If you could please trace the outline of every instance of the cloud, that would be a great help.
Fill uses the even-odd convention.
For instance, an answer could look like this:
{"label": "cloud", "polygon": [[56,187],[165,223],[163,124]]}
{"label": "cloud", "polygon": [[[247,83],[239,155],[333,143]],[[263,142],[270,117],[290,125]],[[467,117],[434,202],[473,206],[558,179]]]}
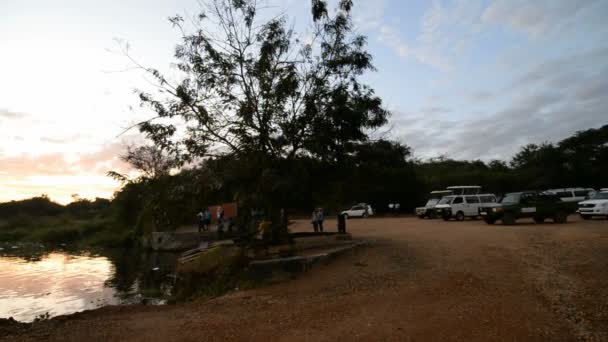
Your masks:
{"label": "cloud", "polygon": [[80,134],[76,134],[68,137],[41,137],[40,140],[42,142],[56,144],[64,144],[73,143],[79,140],[81,140],[90,137],[87,135]]}
{"label": "cloud", "polygon": [[447,113],[451,111],[451,109],[445,107],[437,106],[429,106],[431,107],[426,107],[421,109],[421,112],[426,115],[434,115]]}
{"label": "cloud", "polygon": [[420,23],[420,28],[414,42],[407,42],[401,36],[396,26],[385,24],[380,27],[377,37],[379,42],[391,48],[402,58],[413,58],[419,62],[444,72],[453,71],[455,62],[465,54],[481,31],[482,25],[479,18],[482,10],[482,2],[476,1],[457,1],[444,5],[439,1],[433,1],[432,5],[423,16]]}
{"label": "cloud", "polygon": [[11,111],[7,109],[0,108],[0,118],[11,119],[20,119],[28,116],[28,115],[24,113]]}
{"label": "cloud", "polygon": [[114,180],[106,176],[107,172],[111,170],[124,174],[129,174],[130,170],[129,166],[119,159],[119,155],[125,152],[125,146],[121,143],[113,143],[105,146],[97,151],[80,155],[76,158],[69,159],[61,153],[54,153],[35,156],[30,155],[10,156],[0,156],[0,202],[16,199],[28,198],[42,194],[47,194],[53,199],[62,203],[69,203],[72,199],[70,194],[79,193],[83,198],[110,197],[120,185]]}
{"label": "cloud", "polygon": [[486,23],[502,24],[506,25],[515,31],[522,32],[534,37],[557,32],[573,27],[575,18],[587,9],[598,3],[598,0],[581,0],[577,1],[567,0],[537,0],[533,1],[523,0],[498,0],[490,4],[484,11],[481,18]]}
{"label": "cloud", "polygon": [[411,51],[410,47],[404,42],[403,42],[398,34],[394,29],[387,25],[382,25],[379,29],[378,41],[391,48],[401,57],[405,58],[409,56]]}
{"label": "cloud", "polygon": [[386,0],[374,0],[376,1],[355,2],[353,9],[353,19],[355,26],[359,29],[367,31],[367,30],[379,28],[382,24],[384,18],[386,7]]}
{"label": "cloud", "polygon": [[448,60],[430,46],[411,46],[404,42],[393,28],[387,25],[381,26],[377,40],[381,43],[389,47],[403,59],[412,57],[422,64],[429,65],[439,70],[447,72],[452,70],[452,66]]}
{"label": "cloud", "polygon": [[487,91],[479,91],[468,94],[468,98],[470,102],[478,102],[476,103],[484,102],[490,100],[496,95],[491,92]]}
{"label": "cloud", "polygon": [[68,160],[64,154],[60,153],[54,153],[35,156],[30,155],[8,156],[0,156],[0,172],[6,175],[16,178],[20,178],[36,176],[73,176],[85,174],[92,174],[103,175],[110,170],[115,170],[121,172],[128,170],[128,166],[120,160],[119,155],[125,152],[125,147],[121,142],[107,145],[95,152],[86,154],[82,154],[73,160]]}
{"label": "cloud", "polygon": [[[496,159],[509,159],[526,143],[555,142],[567,137],[578,131],[608,124],[606,113],[608,106],[608,66],[607,49],[599,48],[594,50],[584,51],[535,64],[523,70],[508,87],[499,91],[474,93],[461,103],[448,106],[438,104],[405,114],[395,110],[395,118],[403,124],[396,124],[392,132],[396,138],[411,146],[418,157],[430,157],[445,155],[454,158],[491,160]],[[492,102],[490,106],[485,102],[479,106],[478,98]],[[406,118],[413,116],[413,120],[408,124]],[[441,115],[449,111],[450,116]]]}

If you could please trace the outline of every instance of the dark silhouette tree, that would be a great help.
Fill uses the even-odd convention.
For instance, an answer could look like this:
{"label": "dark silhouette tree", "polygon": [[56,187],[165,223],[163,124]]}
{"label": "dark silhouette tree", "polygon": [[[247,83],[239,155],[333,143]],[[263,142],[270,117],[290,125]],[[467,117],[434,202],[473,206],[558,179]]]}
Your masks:
{"label": "dark silhouette tree", "polygon": [[360,76],[374,69],[371,55],[365,50],[366,38],[354,33],[351,12],[352,0],[340,0],[337,9],[330,14],[326,1],[312,0],[312,32],[305,40],[287,25],[287,19],[283,14],[266,21],[260,18],[261,9],[256,0],[212,0],[203,4],[203,12],[193,20],[194,30],[188,32],[184,19],[178,15],[169,19],[182,32],[182,42],[175,49],[176,65],[182,76],[181,81],[173,83],[155,69],[146,69],[158,82],[161,94],[139,93],[142,104],[152,109],[156,116],[139,124],[139,129],[151,139],[157,148],[177,156],[181,162],[199,161],[215,157],[238,160],[237,171],[242,170],[242,200],[250,196],[271,207],[289,195],[288,184],[277,184],[275,180],[282,179],[292,160],[307,157],[330,163],[340,162],[355,151],[358,144],[368,140],[367,131],[385,124],[389,114],[371,88],[360,81]]}
{"label": "dark silhouette tree", "polygon": [[[293,158],[299,155],[312,155],[325,160],[336,160],[351,152],[356,143],[367,139],[366,129],[379,127],[386,122],[388,112],[382,108],[381,102],[372,89],[360,82],[360,76],[373,68],[371,55],[365,51],[366,38],[354,34],[351,16],[352,0],[341,0],[335,16],[330,16],[325,1],[312,0],[313,29],[311,38],[304,43],[287,24],[286,16],[280,16],[265,22],[258,22],[259,9],[255,0],[213,0],[205,4],[205,11],[196,18],[194,32],[185,32],[183,17],[177,16],[169,19],[183,33],[182,42],[176,49],[177,67],[184,75],[180,83],[172,84],[155,69],[145,69],[157,79],[162,89],[160,98],[144,92],[139,93],[142,102],[156,112],[157,117],[141,123],[139,127],[159,148],[175,151],[184,161],[216,155],[253,153],[275,158]],[[186,128],[180,131],[176,121]],[[174,119],[168,123],[161,119]]]}

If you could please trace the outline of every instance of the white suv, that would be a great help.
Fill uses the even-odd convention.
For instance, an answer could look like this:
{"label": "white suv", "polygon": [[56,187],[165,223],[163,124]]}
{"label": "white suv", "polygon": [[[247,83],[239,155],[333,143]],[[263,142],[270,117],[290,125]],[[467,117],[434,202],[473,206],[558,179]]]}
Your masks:
{"label": "white suv", "polygon": [[373,215],[373,210],[371,206],[364,203],[361,203],[354,206],[347,210],[341,212],[341,215],[347,218],[352,217],[363,217],[365,218]]}
{"label": "white suv", "polygon": [[480,194],[478,195],[450,196],[443,197],[435,207],[437,214],[447,221],[453,218],[461,222],[466,217],[470,217],[474,218],[479,216],[479,208],[485,206],[498,202],[494,194]]}
{"label": "white suv", "polygon": [[564,188],[562,189],[552,189],[545,191],[547,192],[556,194],[562,201],[567,202],[578,202],[583,201],[589,198],[595,194],[595,190],[590,188]]}
{"label": "white suv", "polygon": [[583,201],[579,203],[579,212],[580,216],[584,219],[589,219],[595,216],[606,216],[608,219],[608,191],[602,191],[595,194],[591,199]]}
{"label": "white suv", "polygon": [[429,196],[429,198],[425,205],[426,206],[415,208],[416,215],[420,218],[424,218],[427,217],[432,218],[436,218],[436,213],[434,209],[435,205],[439,202],[441,198],[445,196],[452,195],[452,190],[440,190],[438,191],[432,191]]}

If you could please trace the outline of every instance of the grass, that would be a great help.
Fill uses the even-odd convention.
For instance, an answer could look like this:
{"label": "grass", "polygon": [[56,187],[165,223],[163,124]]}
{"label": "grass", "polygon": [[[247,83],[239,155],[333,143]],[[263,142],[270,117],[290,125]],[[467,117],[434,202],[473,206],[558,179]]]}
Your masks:
{"label": "grass", "polygon": [[41,217],[32,217],[20,215],[4,220],[0,228],[0,241],[11,242],[35,242],[55,244],[67,243],[88,246],[118,247],[127,246],[134,242],[133,233],[131,230],[118,225],[112,220],[108,218],[95,218],[87,220],[81,220],[67,216]]}

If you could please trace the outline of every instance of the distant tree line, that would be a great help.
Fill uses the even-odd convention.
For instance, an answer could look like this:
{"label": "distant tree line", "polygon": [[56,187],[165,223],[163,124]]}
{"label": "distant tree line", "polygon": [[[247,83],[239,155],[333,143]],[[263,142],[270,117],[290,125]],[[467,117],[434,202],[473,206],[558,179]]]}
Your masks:
{"label": "distant tree line", "polygon": [[[383,140],[360,143],[341,162],[331,162],[308,156],[300,156],[293,161],[274,164],[271,168],[235,157],[225,156],[206,160],[200,165],[172,172],[174,164],[166,160],[168,156],[150,152],[150,147],[129,150],[123,158],[127,161],[136,160],[142,176],[135,179],[121,178],[125,184],[115,194],[111,201],[99,198],[94,200],[79,199],[65,206],[53,202],[46,196],[0,204],[0,218],[5,219],[22,215],[33,216],[68,216],[83,219],[99,216],[111,218],[117,225],[140,234],[145,230],[169,230],[185,224],[192,224],[196,213],[200,208],[223,202],[239,201],[241,192],[248,191],[247,199],[255,198],[257,203],[264,203],[264,198],[256,199],[256,195],[276,194],[278,202],[293,215],[308,215],[312,208],[322,206],[331,214],[359,202],[369,203],[381,214],[387,210],[389,203],[400,203],[402,212],[408,213],[424,202],[428,192],[452,185],[481,185],[489,192],[498,194],[522,190],[542,190],[552,188],[579,186],[597,189],[608,186],[608,124],[600,128],[581,131],[559,142],[526,145],[509,161],[456,160],[445,158],[418,160],[413,158],[410,148],[400,143]],[[263,173],[262,182],[245,182],[248,186],[244,188],[242,180]]]}
{"label": "distant tree line", "polygon": [[16,216],[47,217],[67,215],[77,219],[90,219],[94,217],[108,215],[111,208],[111,200],[103,198],[97,198],[93,200],[77,198],[72,202],[66,205],[59,204],[51,200],[48,196],[44,195],[23,200],[0,203],[0,219],[8,219]]}
{"label": "distant tree line", "polygon": [[[425,160],[414,159],[410,148],[397,142],[383,140],[366,142],[356,145],[352,152],[338,162],[331,162],[304,156],[269,167],[236,157],[226,156],[206,160],[200,165],[170,175],[169,168],[157,173],[152,177],[144,177],[128,182],[115,196],[112,206],[121,212],[119,216],[133,224],[142,219],[144,212],[149,216],[148,220],[168,229],[183,224],[191,224],[196,211],[203,207],[223,202],[240,201],[243,190],[258,203],[265,203],[263,198],[257,199],[255,195],[277,194],[273,201],[277,201],[292,214],[307,215],[315,206],[322,206],[332,214],[353,204],[363,202],[369,203],[381,214],[387,210],[389,203],[399,203],[403,213],[412,212],[415,207],[423,204],[429,192],[453,185],[482,185],[486,191],[499,194],[515,191],[581,186],[597,189],[608,186],[608,125],[599,128],[581,131],[557,143],[530,144],[522,147],[512,159],[507,161],[456,160],[444,157]],[[242,182],[263,173],[262,181]],[[160,162],[165,165],[171,165],[165,161]]]}

